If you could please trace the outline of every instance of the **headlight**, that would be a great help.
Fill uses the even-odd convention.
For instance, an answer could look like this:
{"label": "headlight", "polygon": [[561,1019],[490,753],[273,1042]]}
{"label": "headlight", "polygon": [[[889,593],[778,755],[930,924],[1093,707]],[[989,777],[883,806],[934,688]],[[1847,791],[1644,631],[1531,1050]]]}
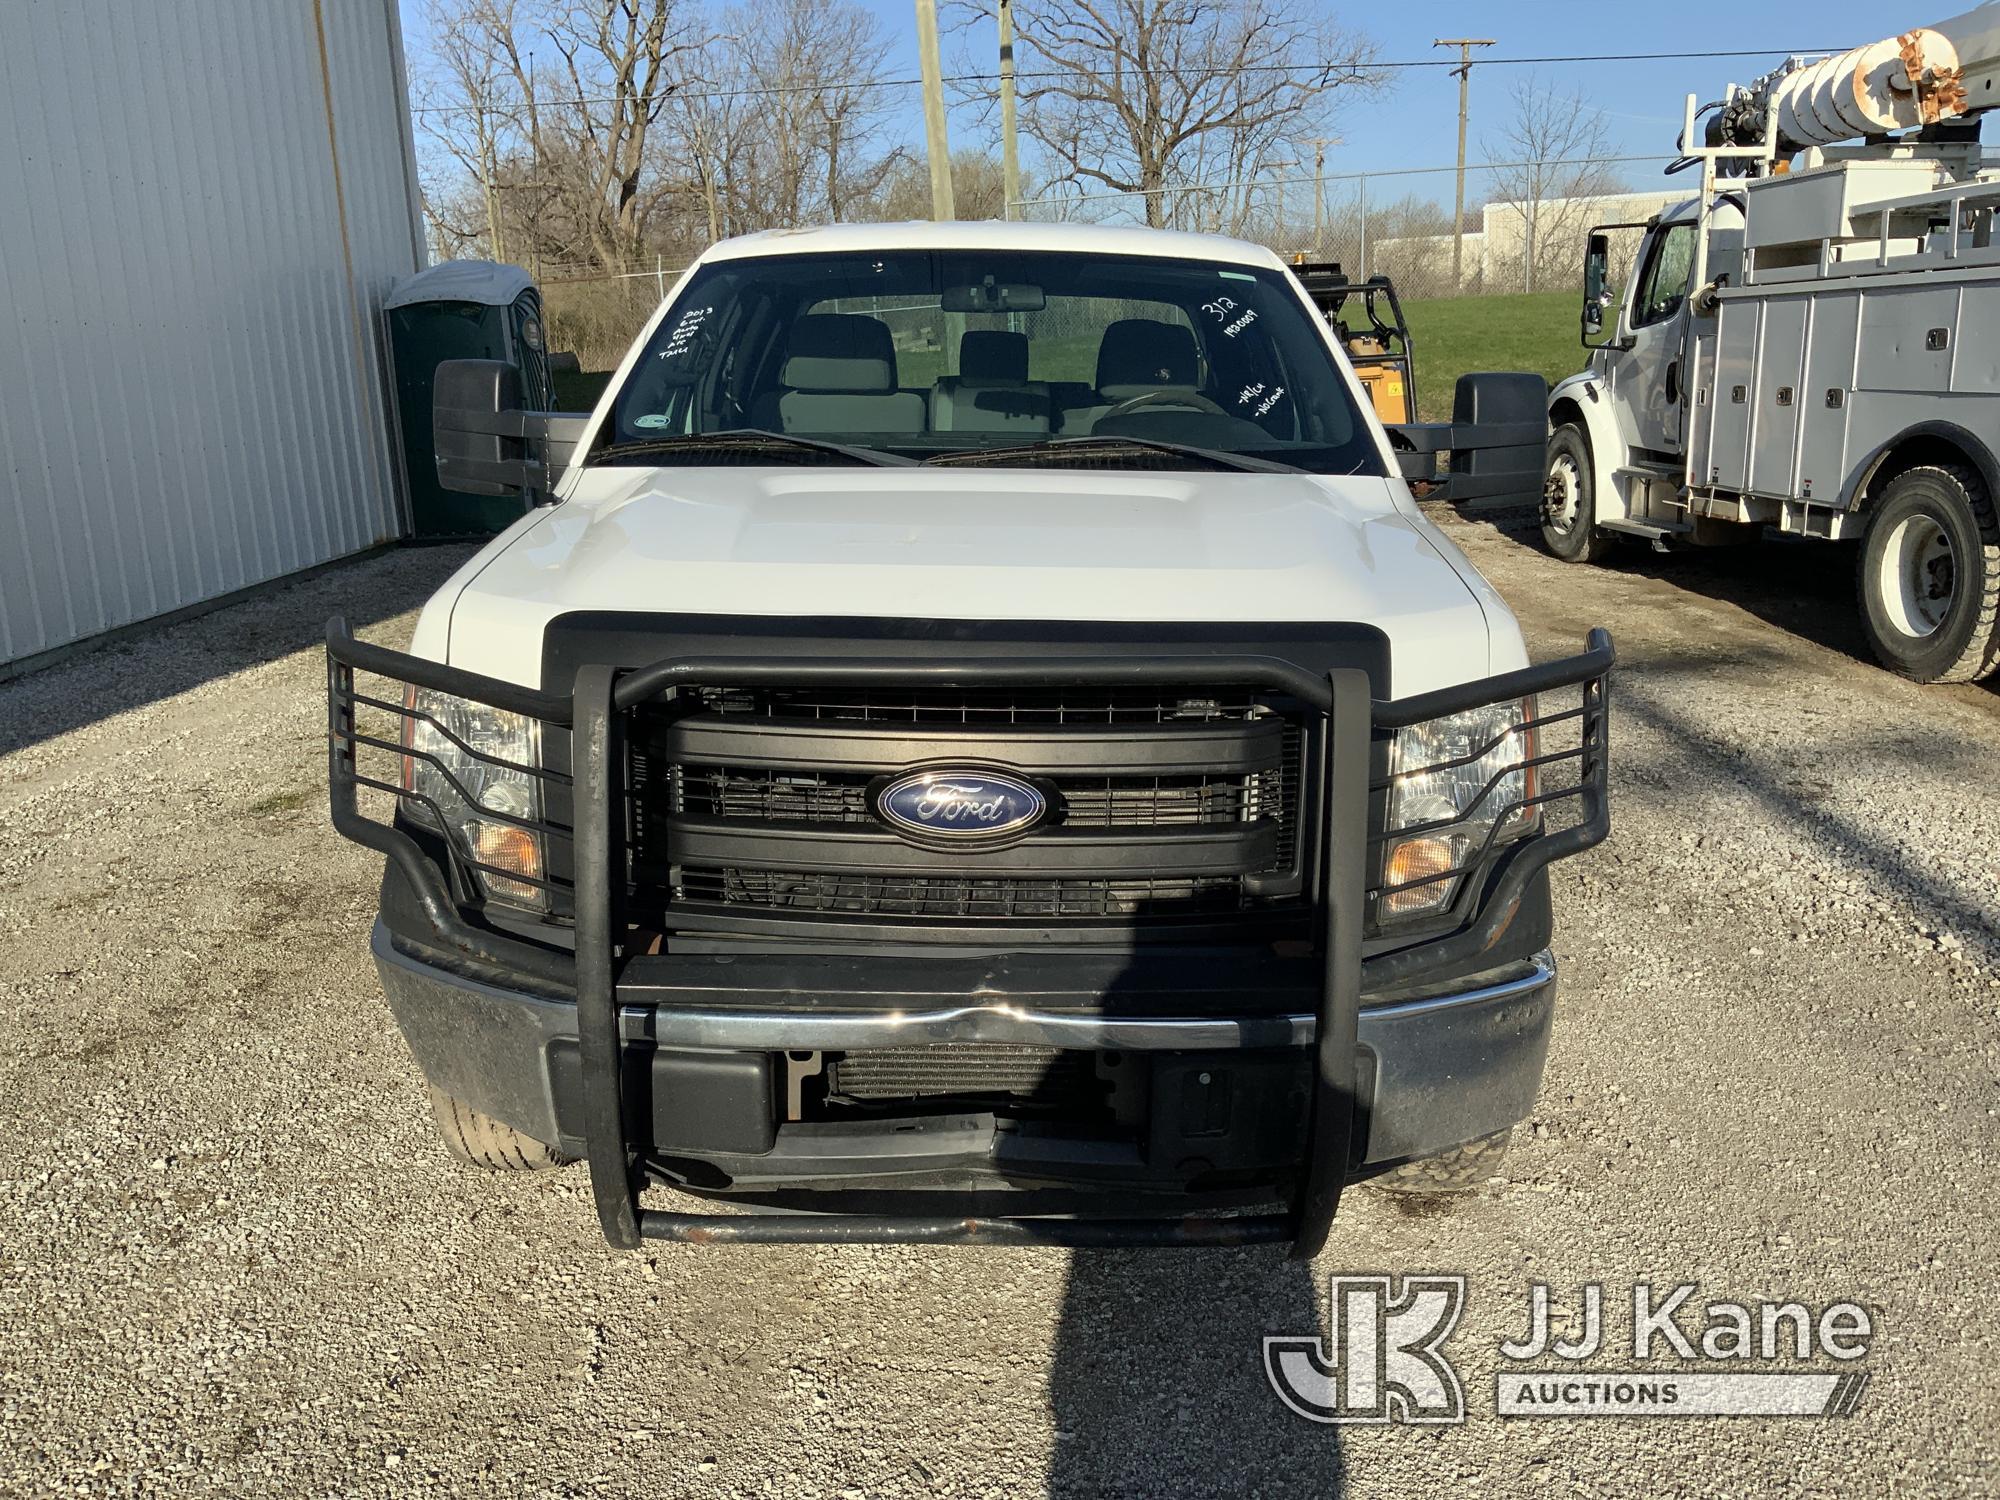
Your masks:
{"label": "headlight", "polygon": [[[507,821],[506,817],[537,823],[541,816],[541,782],[528,768],[539,766],[539,723],[531,718],[427,689],[411,688],[406,696],[404,786],[413,795],[406,804],[419,820],[435,825],[441,815],[458,846],[480,865],[494,867],[473,872],[489,899],[532,910],[546,909],[546,890],[530,881],[544,877],[544,851],[540,834]],[[512,871],[530,880],[509,879],[494,870]]]}
{"label": "headlight", "polygon": [[1396,918],[1444,909],[1454,899],[1464,867],[1493,843],[1530,831],[1537,823],[1535,767],[1534,699],[1530,698],[1491,705],[1400,729],[1392,746],[1387,821],[1390,838],[1385,843],[1380,916]]}

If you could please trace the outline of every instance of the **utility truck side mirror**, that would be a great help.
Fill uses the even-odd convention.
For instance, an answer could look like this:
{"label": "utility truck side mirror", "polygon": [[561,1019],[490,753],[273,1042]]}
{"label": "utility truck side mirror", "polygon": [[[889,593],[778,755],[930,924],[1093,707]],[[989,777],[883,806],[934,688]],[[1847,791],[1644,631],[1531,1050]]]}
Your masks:
{"label": "utility truck side mirror", "polygon": [[433,443],[440,486],[448,490],[480,496],[507,496],[526,492],[537,504],[547,500],[582,436],[588,415],[524,411],[519,368],[505,361],[463,359],[440,362],[433,376]]}
{"label": "utility truck side mirror", "polygon": [[1602,332],[1607,298],[1609,251],[1609,236],[1604,234],[1594,233],[1588,236],[1584,270],[1584,290],[1581,325],[1583,341],[1587,343],[1591,336]]}

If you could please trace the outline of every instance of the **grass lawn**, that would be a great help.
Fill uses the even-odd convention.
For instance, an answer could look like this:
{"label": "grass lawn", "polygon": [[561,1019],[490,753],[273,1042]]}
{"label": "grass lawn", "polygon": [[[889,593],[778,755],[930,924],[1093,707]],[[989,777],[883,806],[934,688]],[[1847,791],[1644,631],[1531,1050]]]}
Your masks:
{"label": "grass lawn", "polygon": [[1463,373],[1493,371],[1529,371],[1541,374],[1552,384],[1584,367],[1587,356],[1579,341],[1580,293],[1570,290],[1556,292],[1409,301],[1404,305],[1412,336],[1421,420],[1448,420],[1456,378]]}

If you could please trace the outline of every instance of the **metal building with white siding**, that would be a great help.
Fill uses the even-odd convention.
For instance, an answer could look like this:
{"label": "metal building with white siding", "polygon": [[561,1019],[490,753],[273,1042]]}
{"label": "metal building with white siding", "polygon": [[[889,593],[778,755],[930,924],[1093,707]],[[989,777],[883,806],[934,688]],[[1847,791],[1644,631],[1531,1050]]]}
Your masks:
{"label": "metal building with white siding", "polygon": [[423,266],[420,210],[396,0],[67,0],[0,7],[0,676],[74,640],[188,607],[367,547],[404,531],[379,308],[392,283]]}

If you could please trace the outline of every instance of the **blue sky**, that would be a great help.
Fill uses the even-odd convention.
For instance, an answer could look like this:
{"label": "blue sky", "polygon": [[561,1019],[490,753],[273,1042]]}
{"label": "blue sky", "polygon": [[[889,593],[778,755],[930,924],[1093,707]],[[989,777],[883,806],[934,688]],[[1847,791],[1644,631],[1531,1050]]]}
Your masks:
{"label": "blue sky", "polygon": [[[1332,15],[1371,34],[1386,60],[1435,58],[1434,37],[1481,35],[1498,39],[1488,56],[1506,57],[1752,48],[1774,48],[1771,56],[1593,64],[1585,71],[1493,65],[1474,71],[1468,156],[1476,162],[1503,121],[1509,88],[1520,74],[1533,70],[1542,84],[1566,92],[1578,88],[1601,115],[1619,156],[1669,154],[1686,92],[1713,98],[1730,80],[1746,80],[1776,63],[1786,51],[1822,51],[1857,45],[1964,8],[1947,0],[1917,14],[1852,0],[1823,0],[1811,6],[1722,0],[1677,0],[1669,5],[1635,6],[1612,0],[1517,0],[1513,3],[1430,0],[1422,4],[1329,4]],[[1456,150],[1456,83],[1442,67],[1399,71],[1388,91],[1349,108],[1334,129],[1344,142],[1328,151],[1327,173],[1450,165]],[[894,77],[914,79],[917,75],[912,0],[859,0],[882,20]],[[1452,179],[1448,174],[1378,183],[1369,190],[1377,202],[1411,192],[1448,201]],[[946,37],[946,69],[991,55],[990,33]],[[998,148],[994,130],[960,114],[953,119],[952,145]],[[921,141],[918,89],[902,88],[898,129],[913,144]],[[414,68],[424,47],[419,0],[402,0]],[[1655,166],[1636,164],[1621,169],[1634,188],[1659,182]]]}

